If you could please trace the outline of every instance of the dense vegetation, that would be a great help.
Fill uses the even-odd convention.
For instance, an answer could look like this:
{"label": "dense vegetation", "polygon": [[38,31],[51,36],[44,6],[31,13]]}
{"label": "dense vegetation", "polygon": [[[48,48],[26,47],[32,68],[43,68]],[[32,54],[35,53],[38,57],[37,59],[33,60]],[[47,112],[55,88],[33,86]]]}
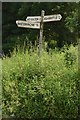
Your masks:
{"label": "dense vegetation", "polygon": [[25,56],[23,52],[19,51],[18,52],[14,51],[11,58],[7,57],[3,59],[3,106],[2,104],[3,110],[3,116],[7,115],[12,117],[21,118],[28,118],[33,120],[41,118],[51,119],[56,118],[57,120],[61,118],[64,120],[68,118],[70,120],[75,118],[76,119],[78,115],[78,91],[77,87],[78,79],[78,73],[77,66],[78,68],[77,59],[77,45],[76,47],[70,46],[69,50],[67,50],[65,46],[61,51],[55,50],[48,54],[48,53],[43,51],[43,54],[40,60],[36,52],[28,54],[27,50]]}
{"label": "dense vegetation", "polygon": [[[2,98],[2,112],[3,118],[9,116],[7,117],[24,118],[28,118],[33,120],[45,118],[49,120],[49,119],[60,120],[60,119],[64,120],[68,119],[73,120],[80,120],[80,78],[78,68],[80,69],[78,66],[80,55],[78,51],[80,49],[80,45],[78,49],[79,32],[80,24],[80,13],[79,15],[80,2],[64,2],[66,3],[60,2],[52,2],[54,3],[48,2],[43,3],[39,2],[25,2],[27,3],[22,2],[10,3],[4,2],[2,6],[3,11],[2,20],[2,25],[3,53],[6,55],[0,57],[0,65],[2,63],[2,71],[0,69],[0,75],[2,73],[2,93],[3,91]],[[43,55],[39,58],[38,54],[39,36],[39,30],[33,29],[18,28],[16,24],[16,20],[26,20],[26,16],[40,16],[41,10],[45,10],[45,15],[61,14],[62,16],[61,21],[49,22],[44,24],[44,28],[42,54]]]}

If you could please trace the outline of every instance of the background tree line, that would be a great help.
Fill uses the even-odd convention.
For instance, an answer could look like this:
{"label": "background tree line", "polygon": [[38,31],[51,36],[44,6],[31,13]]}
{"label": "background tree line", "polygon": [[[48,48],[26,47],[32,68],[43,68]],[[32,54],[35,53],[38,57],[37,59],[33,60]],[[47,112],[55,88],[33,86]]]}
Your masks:
{"label": "background tree line", "polygon": [[26,17],[29,16],[40,16],[41,14],[41,10],[43,10],[45,11],[45,15],[61,14],[62,16],[62,17],[61,21],[49,22],[44,24],[44,36],[45,40],[48,44],[49,47],[54,48],[53,44],[56,42],[56,47],[60,48],[64,46],[65,44],[69,45],[71,44],[76,45],[77,43],[78,35],[78,31],[80,19],[79,20],[80,15],[78,13],[78,8],[80,7],[80,3],[72,2],[74,3],[68,2],[42,2],[44,3],[38,2],[15,2],[11,3],[5,2],[2,5],[2,29],[3,49],[4,53],[8,53],[8,52],[13,50],[16,45],[24,46],[24,41],[27,41],[27,46],[29,42],[30,43],[34,46],[36,41],[37,42],[38,42],[39,34],[39,30],[33,29],[18,28],[16,24],[16,20],[26,20]]}

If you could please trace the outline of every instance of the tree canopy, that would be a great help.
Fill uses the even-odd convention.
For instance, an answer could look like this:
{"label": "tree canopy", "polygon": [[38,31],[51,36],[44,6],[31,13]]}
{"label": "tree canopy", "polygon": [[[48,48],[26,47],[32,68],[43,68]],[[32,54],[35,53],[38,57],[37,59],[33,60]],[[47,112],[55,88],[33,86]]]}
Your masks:
{"label": "tree canopy", "polygon": [[41,14],[41,10],[43,10],[45,11],[45,15],[61,14],[62,16],[62,17],[61,21],[49,22],[44,24],[44,31],[45,41],[49,43],[53,40],[57,42],[57,47],[61,47],[60,48],[66,44],[77,44],[78,34],[77,35],[80,22],[79,24],[80,19],[78,19],[80,16],[78,13],[78,8],[80,7],[80,3],[72,2],[25,2],[27,3],[21,2],[12,2],[10,3],[6,2],[2,4],[2,30],[3,46],[3,50],[4,52],[8,52],[9,50],[13,50],[13,49],[17,44],[22,45],[23,45],[24,41],[28,39],[30,41],[34,44],[34,41],[36,41],[38,36],[39,39],[39,30],[33,29],[18,28],[16,24],[16,20],[26,20],[26,17],[29,16],[40,16]]}

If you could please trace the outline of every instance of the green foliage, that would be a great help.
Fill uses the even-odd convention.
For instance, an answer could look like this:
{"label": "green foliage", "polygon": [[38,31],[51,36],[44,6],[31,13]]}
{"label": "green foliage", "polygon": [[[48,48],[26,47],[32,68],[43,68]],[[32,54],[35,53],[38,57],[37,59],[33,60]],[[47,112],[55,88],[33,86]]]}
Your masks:
{"label": "green foliage", "polygon": [[69,52],[66,52],[65,56],[66,64],[66,65],[70,67],[70,65],[71,65],[75,62],[76,58],[77,57],[73,54]]}
{"label": "green foliage", "polygon": [[[10,3],[4,2],[2,5],[3,13],[2,18],[3,22],[2,29],[3,47],[3,51],[7,51],[8,54],[9,49],[12,50],[14,46],[15,48],[15,44],[17,40],[14,39],[14,45],[11,39],[13,39],[14,35],[17,38],[18,35],[20,37],[24,35],[28,37],[29,41],[37,41],[36,38],[36,36],[39,36],[39,30],[34,30],[26,28],[18,28],[16,24],[16,20],[26,20],[27,16],[40,16],[41,14],[41,10],[43,10],[45,11],[45,15],[61,14],[62,16],[62,17],[61,21],[56,21],[44,23],[44,33],[45,39],[49,44],[50,40],[49,42],[50,39],[53,40],[57,41],[57,47],[61,47],[60,48],[66,44],[72,44],[70,43],[76,44],[78,36],[77,35],[78,29],[80,25],[79,26],[80,21],[78,11],[79,11],[78,9],[80,6],[80,4],[79,4],[75,2],[56,2],[53,3],[49,2],[43,2],[43,5],[42,2],[25,2],[27,3],[22,2],[18,3],[14,2]],[[19,44],[23,46],[23,45],[19,40]],[[5,45],[5,43],[7,47],[6,48],[8,50],[5,50]],[[8,44],[7,46],[7,42],[8,40]],[[8,45],[10,46],[12,47],[8,47]],[[24,39],[25,41],[25,38]]]}
{"label": "green foliage", "polygon": [[[77,73],[77,58],[76,60],[70,68],[65,67],[65,62],[64,60],[65,56],[65,52],[60,52],[54,51],[51,55],[43,51],[43,53],[42,58],[39,59],[36,52],[29,54],[26,50],[26,54],[24,54],[18,51],[18,53],[14,52],[11,58],[7,57],[3,59],[3,76],[2,74],[3,80],[3,101],[2,99],[3,116],[7,115],[10,116],[22,118],[36,119],[45,118],[52,119],[57,117],[57,119],[63,118],[61,119],[63,120],[69,118],[70,120],[77,117],[77,113],[78,97],[77,93],[76,82],[78,78]],[[76,58],[77,56],[77,49],[76,47],[72,47],[68,50],[71,52],[71,51],[75,51],[76,53]],[[68,58],[70,59],[71,54]]]}
{"label": "green foliage", "polygon": [[[68,47],[66,51],[65,49],[65,54],[64,59],[67,67],[71,67],[76,61],[76,52],[72,50],[69,50]],[[69,46],[73,49],[72,47],[74,46]]]}
{"label": "green foliage", "polygon": [[48,48],[55,49],[53,48],[57,47],[57,42],[54,40],[50,40],[48,43]]}
{"label": "green foliage", "polygon": [[[74,31],[77,32],[74,30],[77,30],[79,20],[78,22],[78,9],[77,9],[71,13],[66,19],[65,22],[66,20],[66,25],[72,32]],[[78,7],[78,6],[77,5],[77,7]]]}

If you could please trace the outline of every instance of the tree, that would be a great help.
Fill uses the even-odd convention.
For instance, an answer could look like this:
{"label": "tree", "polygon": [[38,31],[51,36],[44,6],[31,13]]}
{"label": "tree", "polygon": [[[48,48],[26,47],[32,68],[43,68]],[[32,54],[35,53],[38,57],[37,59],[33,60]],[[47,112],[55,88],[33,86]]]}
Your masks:
{"label": "tree", "polygon": [[[62,20],[57,22],[58,21],[52,22],[44,23],[44,32],[45,40],[48,42],[51,40],[49,39],[57,41],[57,46],[60,47],[64,46],[64,44],[68,44],[68,45],[72,43],[72,44],[76,44],[77,42],[77,37],[78,39],[77,32],[77,28],[79,25],[80,18],[79,20],[78,17],[78,4],[80,7],[80,4],[75,2],[76,3],[65,2],[67,3],[59,2],[61,3],[54,2],[56,3],[46,2],[45,3],[39,2],[35,2],[17,3],[9,3],[5,2],[7,3],[3,3],[3,15],[2,17],[3,21],[2,28],[3,46],[3,50],[6,51],[10,50],[15,47],[16,43],[16,41],[19,41],[20,36],[24,34],[25,38],[28,37],[28,39],[34,43],[33,41],[35,41],[37,36],[39,37],[39,30],[28,29],[22,28],[18,28],[16,24],[16,20],[26,20],[26,17],[29,16],[40,16],[41,12],[41,10],[45,10],[45,15],[60,14],[62,15]],[[19,42],[17,43],[23,45],[22,42]],[[25,40],[21,40],[20,38],[20,41],[24,41]]]}

